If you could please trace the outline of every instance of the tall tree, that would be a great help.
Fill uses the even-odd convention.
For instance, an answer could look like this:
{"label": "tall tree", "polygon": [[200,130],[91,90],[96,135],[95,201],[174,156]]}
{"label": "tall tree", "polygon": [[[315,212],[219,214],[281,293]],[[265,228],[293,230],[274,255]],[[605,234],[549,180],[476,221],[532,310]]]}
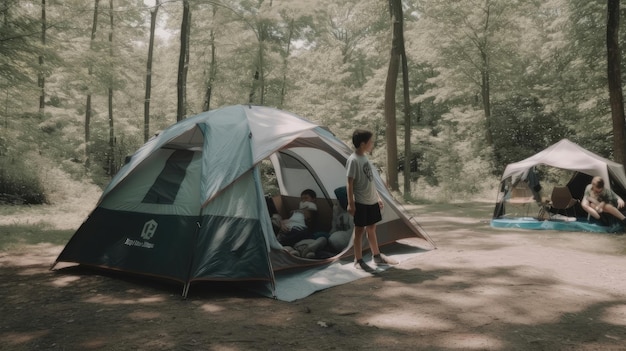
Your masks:
{"label": "tall tree", "polygon": [[281,108],[283,107],[285,100],[287,80],[288,60],[291,50],[292,37],[293,37],[295,29],[294,20],[292,17],[289,21],[287,33],[286,43],[286,47],[285,52],[283,56],[283,75],[282,82],[280,90],[280,100],[278,107]]}
{"label": "tall tree", "polygon": [[387,184],[391,190],[399,190],[398,179],[397,144],[396,101],[395,102],[398,75],[403,48],[402,23],[402,13],[401,0],[389,0],[389,5],[392,27],[392,40],[388,70],[385,88],[384,110],[386,126],[386,132],[385,132],[387,151]]}
{"label": "tall tree", "polygon": [[[244,1],[239,4],[241,8],[235,11],[237,17],[244,23],[245,27],[253,32],[257,40],[246,46],[249,51],[249,56],[251,71],[247,79],[251,78],[250,88],[248,96],[248,102],[260,105],[267,105],[267,100],[266,96],[269,88],[269,79],[272,73],[272,69],[278,59],[273,57],[282,35],[279,27],[280,17],[278,14],[279,10],[277,7],[273,7],[273,2],[266,2],[262,1],[252,2]],[[276,100],[280,99],[277,95]],[[273,89],[278,91],[278,88]]]}
{"label": "tall tree", "polygon": [[268,21],[261,19],[256,19],[255,33],[257,36],[258,45],[257,50],[257,54],[255,59],[254,70],[249,98],[248,102],[252,104],[255,103],[257,93],[258,91],[259,99],[256,103],[263,106],[265,102],[265,49],[266,41],[268,38],[270,27]]}
{"label": "tall tree", "polygon": [[380,39],[379,34],[387,35],[389,18],[382,8],[390,6],[379,6],[379,1],[362,1],[344,0],[330,6],[327,14],[328,30],[334,43],[341,50],[343,61],[351,77],[346,83],[355,88],[362,87],[367,81],[373,69],[378,68],[371,64],[376,63],[379,58],[372,60],[367,58],[372,54],[368,51],[376,48]]}
{"label": "tall tree", "polygon": [[523,6],[524,2],[499,0],[470,0],[463,2],[443,2],[436,0],[424,0],[422,10],[430,25],[431,40],[429,44],[438,52],[439,66],[442,74],[439,78],[445,84],[456,84],[456,92],[449,95],[457,96],[460,91],[475,98],[483,111],[485,144],[492,145],[493,137],[491,130],[491,103],[494,81],[501,83],[508,81],[506,75],[514,65],[510,65],[512,54],[516,50],[515,43],[519,41],[519,23],[524,21],[523,13],[517,11]]}
{"label": "tall tree", "polygon": [[35,99],[39,100],[41,89],[37,84],[42,68],[37,59],[41,55],[47,55],[40,42],[41,20],[41,14],[34,11],[41,8],[32,2],[24,2],[13,0],[5,0],[0,3],[0,87],[4,96],[4,105],[1,111],[6,113],[13,108],[18,110],[31,110]]}
{"label": "tall tree", "polygon": [[189,41],[191,22],[191,10],[189,0],[183,0],[183,13],[180,32],[180,47],[177,84],[177,121],[184,119],[186,115],[186,109],[187,105],[186,98],[187,74],[189,66],[189,48],[190,44]]}
{"label": "tall tree", "polygon": [[[113,101],[114,90],[113,89],[113,79],[110,79],[108,89],[108,111],[109,133],[109,139],[108,144],[109,148],[107,154],[107,174],[110,176],[114,175],[117,171],[115,165],[115,135],[114,124]],[[113,0],[109,0],[109,18],[110,22],[109,35],[109,50],[110,62],[114,62],[113,56],[114,56],[113,44],[114,32],[114,13]],[[111,73],[115,69],[110,66]]]}
{"label": "tall tree", "polygon": [[[39,105],[39,109],[40,113],[43,113],[45,106],[45,90],[44,55],[40,53],[39,58],[39,62],[40,70],[38,76],[38,86],[40,89]],[[45,50],[46,42],[46,31],[47,27],[46,16],[46,0],[41,0],[41,45]]]}
{"label": "tall tree", "polygon": [[150,136],[150,104],[152,84],[152,70],[156,25],[157,15],[160,5],[160,0],[156,0],[155,6],[150,9],[150,28],[148,52],[146,74],[146,82],[144,104],[144,142],[147,142]]}
{"label": "tall tree", "polygon": [[615,160],[623,165],[626,165],[626,147],[624,126],[625,122],[621,77],[621,55],[619,43],[620,2],[620,0],[608,0],[607,23],[607,32],[606,36],[607,44],[608,76],[608,82],[609,94],[613,127],[613,147]]}
{"label": "tall tree", "polygon": [[[84,135],[85,137],[85,166],[88,167],[90,166],[90,126],[92,114],[92,94],[91,87],[87,86],[87,95],[85,109],[85,126],[84,124],[85,131]],[[98,15],[99,0],[94,0],[94,5],[92,26],[90,40],[90,44],[89,48],[90,54],[94,49],[94,44],[96,36]],[[93,73],[93,66],[90,60],[88,64],[88,74],[90,78]]]}
{"label": "tall tree", "polygon": [[389,0],[393,5],[389,12],[396,12],[396,16],[399,16],[400,24],[394,30],[400,31],[397,35],[399,36],[400,53],[402,70],[403,85],[404,127],[404,137],[405,147],[404,151],[405,155],[404,160],[404,171],[403,175],[404,179],[404,194],[409,195],[411,190],[410,183],[410,173],[411,169],[410,165],[411,157],[411,107],[410,90],[408,64],[404,36],[404,17],[401,0]]}
{"label": "tall tree", "polygon": [[[209,38],[210,60],[208,69],[206,82],[205,93],[203,104],[203,111],[207,111],[210,110],[212,93],[213,91],[213,85],[216,78],[217,70],[217,58],[216,51],[217,49],[215,41],[215,29],[212,25],[209,31],[210,40]],[[212,17],[213,23],[215,23],[217,12],[217,6],[213,5],[212,8]]]}

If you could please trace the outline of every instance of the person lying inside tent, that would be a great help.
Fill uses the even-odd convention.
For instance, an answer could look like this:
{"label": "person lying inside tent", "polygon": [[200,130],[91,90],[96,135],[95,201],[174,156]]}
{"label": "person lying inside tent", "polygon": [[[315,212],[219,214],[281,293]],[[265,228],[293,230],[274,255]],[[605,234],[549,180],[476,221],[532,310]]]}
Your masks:
{"label": "person lying inside tent", "polygon": [[604,178],[597,176],[592,179],[590,184],[585,188],[584,195],[581,204],[582,208],[595,219],[604,222],[602,216],[603,212],[609,214],[616,218],[624,225],[626,225],[626,217],[620,210],[625,204],[623,199],[610,189],[604,188]]}
{"label": "person lying inside tent", "polygon": [[[313,233],[313,239],[305,239],[298,242],[291,247],[288,246],[284,248],[295,256],[310,258],[326,258],[331,257],[343,251],[349,245],[352,235],[354,227],[353,217],[346,211],[347,203],[347,199],[345,195],[346,187],[335,190],[338,198],[333,207],[333,215],[330,232],[317,232]],[[343,190],[343,198],[341,195],[341,190]]]}
{"label": "person lying inside tent", "polygon": [[320,251],[326,247],[328,243],[328,239],[324,236],[320,236],[315,239],[304,239],[299,241],[292,246],[284,246],[285,250],[286,250],[291,254],[295,256],[307,258],[318,258],[318,251]]}
{"label": "person lying inside tent", "polygon": [[334,191],[337,198],[337,202],[333,207],[333,215],[330,235],[328,239],[330,248],[336,253],[340,252],[348,246],[354,230],[354,223],[353,218],[347,211],[347,198],[346,187],[345,186],[338,188]]}
{"label": "person lying inside tent", "polygon": [[277,232],[277,240],[284,246],[293,246],[300,241],[306,239],[313,239],[310,227],[317,212],[316,197],[316,193],[310,189],[306,189],[301,194],[301,200],[298,209],[292,211],[291,216],[287,219],[283,219],[277,214],[272,215],[272,222],[274,227]]}

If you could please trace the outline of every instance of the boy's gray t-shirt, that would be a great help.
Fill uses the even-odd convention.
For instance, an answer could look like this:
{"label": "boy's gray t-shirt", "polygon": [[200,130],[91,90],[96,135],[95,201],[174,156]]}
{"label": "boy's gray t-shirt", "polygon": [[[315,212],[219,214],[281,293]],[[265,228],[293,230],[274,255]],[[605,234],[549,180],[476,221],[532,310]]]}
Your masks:
{"label": "boy's gray t-shirt", "polygon": [[368,159],[365,155],[358,155],[354,153],[349,156],[346,164],[347,172],[347,176],[354,179],[353,183],[355,200],[356,202],[367,205],[378,204],[378,196],[374,181],[371,165]]}

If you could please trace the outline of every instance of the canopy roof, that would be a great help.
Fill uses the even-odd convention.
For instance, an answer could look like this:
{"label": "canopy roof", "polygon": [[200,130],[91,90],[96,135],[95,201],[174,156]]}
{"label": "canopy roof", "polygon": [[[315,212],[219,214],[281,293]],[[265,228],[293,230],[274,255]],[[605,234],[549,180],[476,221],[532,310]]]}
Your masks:
{"label": "canopy roof", "polygon": [[611,179],[626,189],[626,174],[622,165],[613,161],[606,159],[583,148],[567,139],[563,139],[535,155],[521,161],[507,165],[502,176],[502,181],[508,178],[519,179],[526,179],[531,168],[538,165],[546,165],[562,169],[580,172],[593,176],[600,176],[605,179],[607,188],[610,188]]}

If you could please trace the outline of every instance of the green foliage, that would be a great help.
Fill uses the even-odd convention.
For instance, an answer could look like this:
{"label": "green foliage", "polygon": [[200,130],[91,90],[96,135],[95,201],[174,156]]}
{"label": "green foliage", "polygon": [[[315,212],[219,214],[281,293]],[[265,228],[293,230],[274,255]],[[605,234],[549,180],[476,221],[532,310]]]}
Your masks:
{"label": "green foliage", "polygon": [[3,235],[0,236],[0,251],[19,249],[21,247],[27,245],[33,245],[43,243],[50,243],[56,245],[64,245],[74,232],[73,230],[54,230],[45,225],[38,224],[36,225],[8,225],[0,226],[0,231]]}
{"label": "green foliage", "polygon": [[8,146],[7,138],[3,137],[4,136],[0,135],[0,157],[2,156],[6,156],[8,152],[9,149]]}
{"label": "green foliage", "polygon": [[[424,0],[404,3],[406,48],[408,61],[413,138],[412,151],[417,155],[418,167],[412,179],[452,191],[472,192],[472,186],[447,178],[464,171],[468,179],[484,179],[485,163],[490,163],[497,175],[507,163],[517,161],[566,136],[604,157],[612,158],[612,131],[606,85],[605,4],[602,0],[493,1],[455,1]],[[73,0],[47,2],[47,44],[41,45],[40,0],[8,0],[0,12],[4,24],[0,26],[0,156],[19,155],[31,150],[52,161],[76,178],[91,177],[102,186],[142,142],[148,12],[142,0],[115,0],[113,12],[107,3],[100,3],[97,29],[92,40],[93,2]],[[370,0],[307,1],[301,0],[270,2],[226,0],[218,2],[192,2],[193,18],[186,94],[188,114],[200,113],[207,86],[211,84],[211,108],[247,102],[254,88],[254,102],[287,110],[329,127],[340,139],[348,142],[351,131],[358,126],[372,129],[379,137],[374,161],[382,165],[385,155],[384,91],[390,47],[390,20],[387,3]],[[152,75],[150,109],[150,135],[175,122],[177,70],[181,3],[164,1],[159,12]],[[483,78],[488,78],[492,110],[491,130],[494,134],[494,150],[485,146],[485,115],[482,109]],[[90,168],[85,169],[85,97],[92,94]],[[107,88],[114,89],[113,114],[115,125],[115,146],[110,151]],[[46,113],[39,113],[38,72],[46,77]],[[398,131],[403,128],[401,84],[397,84]],[[114,16],[113,40],[109,42],[110,14]],[[253,80],[256,71],[262,74],[262,82]],[[272,183],[272,174],[262,170],[267,181]]]}
{"label": "green foliage", "polygon": [[419,176],[424,178],[427,183],[432,186],[439,186],[439,180],[436,173],[437,166],[437,162],[439,158],[439,153],[430,151],[422,154],[420,158],[419,167]]}
{"label": "green foliage", "polygon": [[60,107],[61,105],[61,99],[57,96],[56,95],[50,97],[46,104],[53,107]]}
{"label": "green foliage", "polygon": [[7,155],[23,155],[16,158],[22,161],[29,152],[37,152],[40,156],[54,161],[65,171],[77,179],[85,178],[85,170],[81,163],[84,156],[80,147],[82,134],[73,133],[77,127],[72,114],[62,109],[55,109],[44,114],[38,113],[23,113],[10,119],[12,132],[6,137]]}
{"label": "green foliage", "polygon": [[8,0],[0,6],[0,17],[3,23],[0,27],[0,78],[16,85],[22,82],[32,82],[33,78],[30,71],[35,61],[30,58],[37,53],[32,34],[37,32],[37,23],[27,12],[24,6],[20,6],[18,1]]}
{"label": "green foliage", "polygon": [[0,157],[0,203],[23,204],[42,204],[47,202],[44,189],[37,175],[36,169],[37,165],[31,164],[26,164],[24,159],[20,157],[6,157]]}
{"label": "green foliage", "polygon": [[435,193],[431,198],[441,201],[457,201],[463,199],[469,198],[474,195],[483,193],[487,189],[491,189],[490,183],[491,177],[489,173],[489,164],[479,157],[469,141],[457,141],[450,137],[452,134],[440,143],[433,145],[433,149],[430,153],[438,155],[430,159],[430,163],[432,168],[432,177],[436,182],[429,182],[428,185],[437,187]]}
{"label": "green foliage", "polygon": [[265,193],[273,196],[280,194],[275,170],[272,165],[268,158],[259,164],[259,169],[261,177],[261,180]]}
{"label": "green foliage", "polygon": [[495,102],[492,107],[491,126],[493,137],[495,174],[501,174],[507,164],[519,161],[540,151],[563,138],[571,135],[572,131],[558,119],[555,113],[545,112],[542,104],[534,97],[513,96],[505,100]]}
{"label": "green foliage", "polygon": [[120,134],[114,141],[114,145],[112,150],[109,145],[108,134],[106,135],[99,133],[95,135],[91,145],[92,157],[92,162],[90,170],[92,179],[99,186],[104,187],[124,164],[127,156],[131,156],[141,145],[143,141],[139,136],[133,135],[128,136],[124,134]]}
{"label": "green foliage", "polygon": [[595,133],[593,129],[589,131],[589,134],[581,135],[577,137],[572,139],[572,140],[586,149],[608,159],[614,159],[613,154],[613,137],[612,133],[607,133],[600,131],[595,131]]}
{"label": "green foliage", "polygon": [[[419,178],[423,178],[430,186],[438,186],[438,179],[436,178],[435,171],[439,153],[432,152],[429,148],[432,148],[432,144],[424,141],[421,141],[418,146],[413,146],[414,149],[411,155],[410,168],[411,181],[416,182]],[[399,158],[399,171],[403,173],[405,159],[403,153]]]}
{"label": "green foliage", "polygon": [[447,153],[442,153],[436,162],[436,177],[441,184],[444,197],[449,199],[467,192],[468,186],[474,182],[467,182],[468,178],[459,176],[463,174],[463,163],[461,157],[451,145]]}

